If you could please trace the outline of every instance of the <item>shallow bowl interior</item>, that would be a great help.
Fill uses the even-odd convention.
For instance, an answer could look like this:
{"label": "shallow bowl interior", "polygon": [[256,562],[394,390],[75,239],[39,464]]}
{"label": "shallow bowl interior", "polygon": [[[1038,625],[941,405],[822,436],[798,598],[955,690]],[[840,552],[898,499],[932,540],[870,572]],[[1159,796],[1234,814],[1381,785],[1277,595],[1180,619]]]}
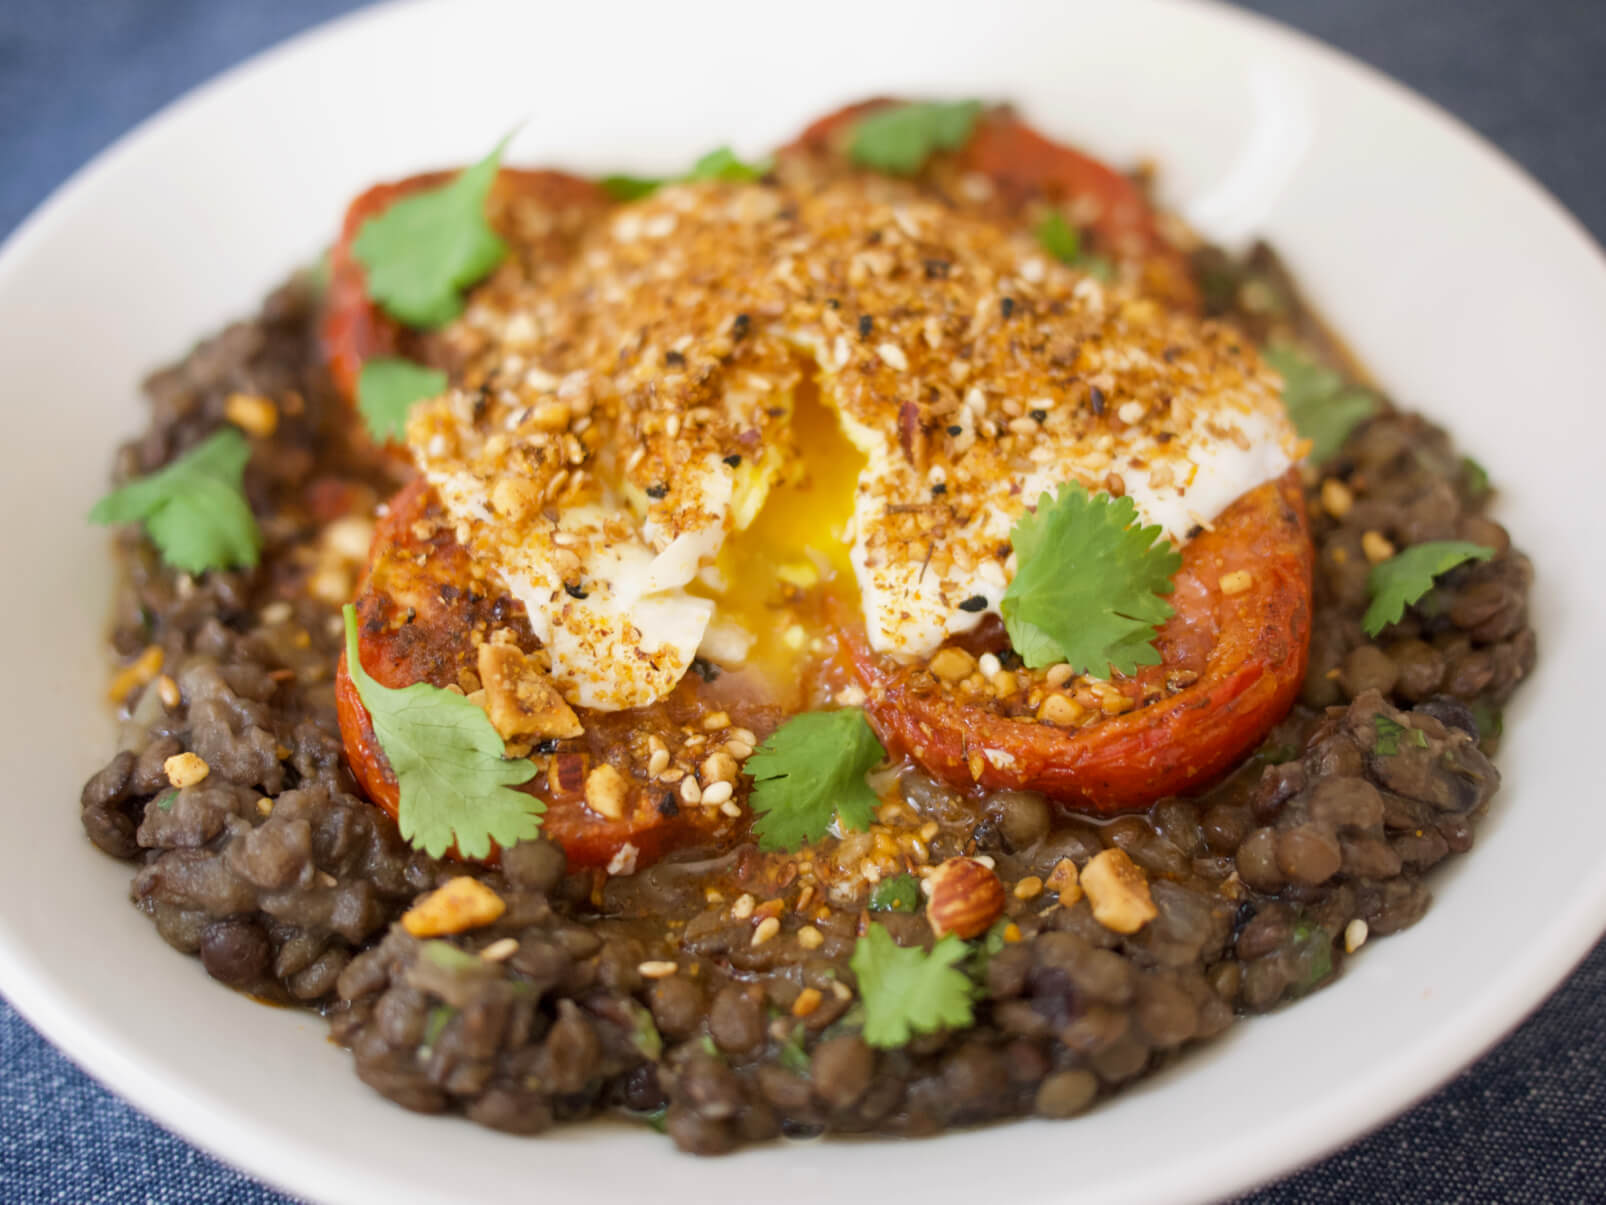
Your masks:
{"label": "shallow bowl interior", "polygon": [[[304,1195],[328,1200],[457,1201],[525,1188],[592,1201],[738,1199],[761,1193],[777,1205],[840,1195],[890,1201],[914,1189],[926,1200],[1174,1199],[1223,1193],[1317,1156],[1421,1096],[1517,1022],[1589,947],[1606,920],[1606,810],[1594,805],[1590,688],[1606,676],[1606,630],[1589,617],[1604,574],[1586,541],[1606,520],[1593,459],[1606,434],[1594,360],[1606,317],[1606,263],[1574,222],[1504,160],[1425,103],[1338,56],[1240,12],[1174,3],[815,3],[800,11],[713,0],[549,6],[475,0],[384,8],[347,19],[252,62],[144,126],[62,189],[0,252],[0,346],[15,455],[0,485],[13,578],[0,603],[11,688],[0,694],[0,755],[9,777],[0,820],[16,850],[0,907],[0,989],[82,1065],[169,1125],[237,1164]],[[530,1142],[400,1111],[364,1089],[314,1017],[251,1005],[169,950],[127,904],[127,869],[98,855],[79,834],[73,800],[111,746],[100,644],[110,584],[104,533],[83,524],[115,442],[142,422],[134,382],[257,298],[329,240],[345,199],[371,180],[473,158],[517,124],[512,159],[592,168],[673,169],[719,141],[758,152],[828,105],[871,91],[1011,97],[1046,128],[1125,164],[1147,155],[1162,163],[1164,196],[1209,233],[1234,242],[1261,231],[1285,252],[1321,306],[1390,390],[1449,424],[1501,488],[1499,514],[1534,558],[1541,667],[1510,714],[1501,764],[1508,779],[1471,856],[1436,880],[1437,904],[1415,929],[1369,947],[1335,987],[1281,1014],[1254,1021],[1073,1125],[1019,1123],[917,1143],[780,1144],[718,1161],[693,1161],[647,1130],[599,1123]]]}

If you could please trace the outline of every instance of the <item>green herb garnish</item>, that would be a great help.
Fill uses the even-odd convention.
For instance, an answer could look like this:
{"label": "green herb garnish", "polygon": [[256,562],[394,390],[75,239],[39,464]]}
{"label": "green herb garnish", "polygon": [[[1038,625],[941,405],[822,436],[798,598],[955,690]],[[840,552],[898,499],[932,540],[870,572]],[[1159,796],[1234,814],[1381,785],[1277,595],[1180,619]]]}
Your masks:
{"label": "green herb garnish", "polygon": [[858,980],[859,994],[865,1009],[863,1037],[873,1047],[897,1047],[906,1044],[915,1033],[929,1033],[944,1028],[961,1028],[972,1024],[972,981],[958,966],[970,952],[967,944],[952,934],[940,939],[928,953],[917,947],[901,948],[883,926],[871,923],[865,936],[857,940],[850,964]]}
{"label": "green herb garnish", "polygon": [[777,1049],[777,1061],[785,1068],[799,1075],[807,1077],[811,1071],[811,1058],[804,1044],[805,1028],[801,1025],[795,1025],[787,1033]]}
{"label": "green herb garnish", "polygon": [[455,972],[466,971],[484,971],[488,965],[476,955],[463,950],[445,940],[433,939],[422,942],[419,955],[444,970]]}
{"label": "green herb garnish", "polygon": [[868,905],[871,911],[894,911],[912,913],[919,909],[921,897],[919,880],[911,874],[900,874],[877,884],[870,894]]}
{"label": "green herb garnish", "polygon": [[1160,664],[1160,655],[1153,646],[1156,630],[1173,612],[1162,596],[1172,591],[1171,577],[1181,565],[1181,556],[1156,526],[1139,526],[1135,504],[1129,496],[1117,499],[1104,492],[1093,495],[1074,481],[1040,497],[1035,512],[1027,511],[1017,521],[1010,536],[1018,559],[1018,569],[1002,598],[999,608],[1014,649],[1032,669],[1067,661],[1078,674],[1132,673],[1137,666]]}
{"label": "green herb garnish", "polygon": [[701,156],[686,174],[677,178],[647,177],[619,174],[603,176],[598,183],[612,199],[622,202],[632,202],[650,195],[668,183],[679,181],[721,181],[737,183],[751,182],[760,179],[771,167],[770,162],[748,163],[727,146],[721,146]]}
{"label": "green herb garnish", "polygon": [[244,468],[250,456],[249,444],[236,428],[221,429],[157,472],[125,484],[97,502],[88,516],[97,525],[140,522],[168,565],[185,572],[200,573],[208,570],[256,566],[260,556],[261,533],[242,489]]}
{"label": "green herb garnish", "polygon": [[886,751],[870,728],[860,707],[799,714],[778,728],[749,758],[744,769],[755,781],[749,804],[758,817],[754,825],[763,851],[791,850],[825,836],[834,818],[843,828],[863,831],[871,824],[877,800],[864,778],[868,770],[886,757]]}
{"label": "green herb garnish", "polygon": [[433,1007],[429,1012],[421,1042],[421,1050],[432,1050],[447,1026],[458,1011],[454,1006],[443,1004]]}
{"label": "green herb garnish", "polygon": [[490,154],[443,185],[405,196],[362,224],[352,244],[352,254],[365,268],[368,295],[393,317],[411,327],[435,328],[453,319],[462,311],[462,291],[486,276],[504,257],[508,247],[490,226],[486,216],[486,202],[506,144],[506,138]]}
{"label": "green herb garnish", "polygon": [[1283,400],[1289,416],[1300,436],[1311,441],[1310,463],[1320,464],[1331,458],[1341,447],[1354,428],[1377,412],[1380,403],[1372,392],[1346,383],[1339,374],[1312,359],[1291,344],[1274,344],[1263,351],[1264,360],[1284,378]]}
{"label": "green herb garnish", "polygon": [[1378,713],[1373,718],[1376,740],[1373,752],[1379,756],[1395,756],[1399,749],[1399,737],[1406,731],[1405,727],[1391,718]]}
{"label": "green herb garnish", "polygon": [[1461,461],[1462,475],[1468,495],[1474,499],[1482,498],[1491,492],[1492,488],[1487,470],[1481,463],[1471,456],[1463,456]]}
{"label": "green herb garnish", "polygon": [[639,1115],[644,1122],[651,1128],[661,1134],[667,1132],[667,1105],[662,1105],[655,1109]]}
{"label": "green herb garnish", "polygon": [[405,359],[392,357],[377,357],[364,361],[357,384],[357,407],[365,422],[371,437],[377,442],[401,442],[404,438],[407,417],[414,403],[438,396],[447,389],[447,375]]}
{"label": "green herb garnish", "polygon": [[1435,578],[1469,561],[1488,561],[1494,554],[1493,548],[1465,541],[1432,541],[1415,545],[1373,566],[1368,575],[1368,589],[1371,599],[1363,618],[1363,627],[1369,636],[1378,636],[1388,625],[1401,621],[1407,607],[1417,602],[1432,589]]}
{"label": "green herb garnish", "polygon": [[175,790],[170,790],[155,801],[155,806],[159,809],[165,811],[171,811],[177,798],[178,792]]}
{"label": "green herb garnish", "polygon": [[505,847],[536,837],[546,805],[539,798],[511,788],[529,780],[537,771],[530,759],[505,759],[503,742],[484,711],[461,696],[421,682],[396,690],[373,681],[360,662],[354,606],[344,606],[346,667],[399,784],[398,827],[404,839],[436,858],[454,845],[463,857],[475,860],[489,855],[492,842]]}
{"label": "green herb garnish", "polygon": [[630,1034],[632,1045],[642,1056],[650,1061],[656,1062],[660,1060],[663,1052],[663,1039],[654,1022],[650,1010],[639,1002],[632,1000],[626,1002],[626,1007],[631,1017],[631,1029]]}
{"label": "green herb garnish", "polygon": [[1304,972],[1299,981],[1298,987],[1301,992],[1309,991],[1333,973],[1332,939],[1324,929],[1306,920],[1301,920],[1293,927],[1292,940],[1304,966]]}
{"label": "green herb garnish", "polygon": [[1050,210],[1038,224],[1035,233],[1041,246],[1063,264],[1079,268],[1100,281],[1107,282],[1114,278],[1114,266],[1107,258],[1082,251],[1080,232],[1070,225],[1058,210]]}
{"label": "green herb garnish", "polygon": [[859,119],[852,128],[848,143],[848,155],[857,165],[892,174],[907,176],[917,174],[934,152],[959,150],[969,141],[982,110],[981,101],[968,100],[953,102],[912,102],[879,109]]}

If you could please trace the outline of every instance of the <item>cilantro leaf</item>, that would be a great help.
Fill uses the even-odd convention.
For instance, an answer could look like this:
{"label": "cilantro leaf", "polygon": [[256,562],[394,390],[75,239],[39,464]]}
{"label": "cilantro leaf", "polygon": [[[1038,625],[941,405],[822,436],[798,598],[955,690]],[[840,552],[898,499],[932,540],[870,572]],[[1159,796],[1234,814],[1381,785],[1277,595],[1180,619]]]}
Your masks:
{"label": "cilantro leaf", "polygon": [[1173,612],[1161,596],[1172,591],[1171,579],[1182,559],[1157,526],[1138,526],[1136,507],[1130,497],[1116,499],[1104,492],[1093,495],[1074,481],[1040,497],[1035,512],[1027,511],[1017,521],[1010,536],[1018,558],[1018,571],[1001,599],[1000,610],[1013,647],[1032,669],[1068,661],[1078,674],[1132,673],[1137,666],[1161,663],[1153,644],[1155,631]]}
{"label": "cilantro leaf", "polygon": [[347,671],[370,718],[376,736],[391,765],[399,786],[398,827],[404,838],[433,857],[440,857],[455,843],[460,855],[474,860],[488,855],[493,841],[505,848],[536,836],[546,806],[540,799],[512,788],[531,779],[537,769],[529,759],[504,759],[504,744],[484,711],[460,696],[421,682],[398,690],[379,685],[365,671],[359,657],[355,608],[348,603],[344,608]]}
{"label": "cilantro leaf", "polygon": [[167,564],[189,573],[236,567],[254,567],[259,559],[262,536],[242,489],[243,471],[250,456],[249,444],[232,426],[218,431],[157,472],[130,482],[102,498],[90,511],[89,520],[100,525],[141,522]]}
{"label": "cilantro leaf", "polygon": [[1492,492],[1492,485],[1486,468],[1472,456],[1463,456],[1461,462],[1463,483],[1468,494],[1472,499],[1479,499]]}
{"label": "cilantro leaf", "polygon": [[1283,400],[1290,419],[1301,437],[1311,440],[1309,459],[1313,464],[1320,464],[1335,455],[1354,428],[1377,412],[1379,401],[1370,391],[1346,384],[1339,374],[1320,364],[1290,344],[1275,344],[1264,349],[1263,358],[1284,378]]}
{"label": "cilantro leaf", "polygon": [[1399,736],[1405,731],[1405,727],[1389,717],[1380,713],[1373,716],[1373,723],[1376,739],[1373,752],[1379,756],[1395,756],[1399,751]]}
{"label": "cilantro leaf", "polygon": [[677,181],[722,181],[736,183],[752,182],[762,178],[772,165],[767,161],[751,164],[739,158],[729,146],[721,146],[701,156],[686,174],[676,178],[646,177],[618,174],[603,176],[598,183],[613,200],[629,202],[647,197],[666,184]]}
{"label": "cilantro leaf", "polygon": [[1302,966],[1303,971],[1296,983],[1296,990],[1301,994],[1310,990],[1330,975],[1333,969],[1333,939],[1325,930],[1307,919],[1302,919],[1294,926],[1291,943],[1297,958],[1296,965]]}
{"label": "cilantro leaf", "polygon": [[461,291],[486,276],[506,256],[506,244],[491,228],[484,212],[506,142],[505,138],[485,159],[465,169],[444,185],[408,195],[364,222],[352,244],[352,254],[366,269],[368,293],[389,315],[408,325],[421,328],[437,327],[456,317],[462,310]]}
{"label": "cilantro leaf", "polygon": [[1047,252],[1066,265],[1076,267],[1106,284],[1114,278],[1114,265],[1106,258],[1083,251],[1079,231],[1068,223],[1060,211],[1052,210],[1038,224],[1035,231],[1038,242]]}
{"label": "cilantro leaf", "polygon": [[901,874],[879,882],[870,894],[868,906],[873,911],[896,911],[908,913],[916,912],[919,908],[921,897],[919,881],[912,874]]}
{"label": "cilantro leaf", "polygon": [[629,202],[641,199],[652,194],[666,182],[664,178],[643,177],[624,174],[612,174],[600,178],[599,185],[614,201]]}
{"label": "cilantro leaf", "polygon": [[933,153],[961,149],[969,140],[982,110],[981,101],[968,100],[955,102],[912,102],[879,109],[858,120],[852,128],[848,144],[848,156],[858,165],[891,174],[908,176],[918,173]]}
{"label": "cilantro leaf", "polygon": [[834,817],[843,828],[864,831],[872,821],[877,799],[864,779],[867,771],[887,756],[884,748],[870,728],[860,707],[842,710],[801,713],[780,726],[749,758],[744,769],[755,781],[749,804],[758,816],[755,826],[761,850],[772,851],[791,850],[825,836]]}
{"label": "cilantro leaf", "polygon": [[393,357],[375,357],[364,362],[357,382],[357,407],[372,438],[377,442],[401,442],[404,438],[408,413],[416,402],[441,395],[448,385],[445,373],[429,369],[405,359]]}
{"label": "cilantro leaf", "polygon": [[1363,629],[1374,638],[1387,626],[1400,620],[1408,606],[1415,603],[1430,591],[1436,577],[1466,562],[1489,560],[1494,554],[1493,548],[1465,541],[1431,541],[1410,547],[1392,557],[1373,566],[1367,579],[1371,600],[1363,618]]}
{"label": "cilantro leaf", "polygon": [[690,181],[705,181],[714,180],[738,183],[755,181],[761,178],[769,168],[769,163],[750,164],[740,159],[729,146],[721,146],[701,156],[683,179]]}
{"label": "cilantro leaf", "polygon": [[917,947],[904,948],[896,944],[886,927],[873,923],[856,943],[850,962],[865,1009],[863,1039],[874,1047],[897,1047],[906,1044],[914,1034],[969,1026],[972,1021],[972,981],[957,965],[969,955],[969,947],[952,933],[938,941],[929,953]]}

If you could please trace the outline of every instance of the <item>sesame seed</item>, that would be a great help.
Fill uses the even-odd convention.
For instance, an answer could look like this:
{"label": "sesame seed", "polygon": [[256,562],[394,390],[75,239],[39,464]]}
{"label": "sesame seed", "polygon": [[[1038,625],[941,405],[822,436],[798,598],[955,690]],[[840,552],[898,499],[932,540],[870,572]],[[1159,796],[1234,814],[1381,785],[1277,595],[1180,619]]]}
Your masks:
{"label": "sesame seed", "polygon": [[644,978],[656,980],[670,977],[678,971],[678,965],[675,961],[663,960],[647,960],[638,964],[637,970]]}
{"label": "sesame seed", "polygon": [[488,962],[499,962],[504,961],[516,953],[519,947],[518,939],[511,937],[507,937],[498,940],[485,947],[480,953],[481,959]]}
{"label": "sesame seed", "polygon": [[1328,478],[1322,483],[1320,495],[1323,507],[1333,517],[1341,519],[1347,515],[1353,506],[1354,500],[1353,494],[1345,484],[1336,478]]}
{"label": "sesame seed", "polygon": [[1042,879],[1038,876],[1032,875],[1022,879],[1014,886],[1013,893],[1017,898],[1024,900],[1034,898],[1042,892],[1044,884]]}
{"label": "sesame seed", "polygon": [[715,806],[724,804],[731,799],[734,790],[732,782],[722,780],[714,782],[702,788],[701,797],[701,803],[705,806]]}
{"label": "sesame seed", "polygon": [[889,343],[881,343],[876,350],[878,357],[887,365],[897,371],[903,372],[908,370],[908,361],[902,349],[895,344]]}
{"label": "sesame seed", "polygon": [[1355,918],[1348,923],[1344,931],[1345,948],[1347,953],[1353,953],[1363,945],[1369,936],[1369,925],[1364,919]]}
{"label": "sesame seed", "polygon": [[738,818],[741,814],[741,807],[733,800],[728,800],[718,806],[721,813],[731,818]]}
{"label": "sesame seed", "polygon": [[756,901],[750,893],[744,893],[733,903],[730,911],[733,918],[739,920],[743,920],[752,916],[756,906]]}
{"label": "sesame seed", "polygon": [[999,658],[994,654],[989,652],[982,655],[977,662],[977,669],[990,680],[1003,669]]}
{"label": "sesame seed", "polygon": [[751,939],[751,945],[756,947],[764,944],[777,935],[781,926],[779,919],[773,916],[767,916],[756,926]]}
{"label": "sesame seed", "polygon": [[1129,400],[1121,405],[1117,410],[1117,416],[1121,422],[1130,425],[1137,424],[1143,417],[1146,409],[1141,401]]}

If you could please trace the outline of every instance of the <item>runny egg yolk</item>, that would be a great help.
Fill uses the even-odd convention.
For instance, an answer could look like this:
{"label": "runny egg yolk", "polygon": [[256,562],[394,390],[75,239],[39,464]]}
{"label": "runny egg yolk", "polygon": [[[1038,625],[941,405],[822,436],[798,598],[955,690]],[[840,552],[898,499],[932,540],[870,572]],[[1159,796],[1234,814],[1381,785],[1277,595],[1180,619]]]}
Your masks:
{"label": "runny egg yolk", "polygon": [[[867,459],[844,435],[836,414],[811,376],[805,376],[791,399],[790,434],[794,450],[762,496],[757,514],[745,528],[731,532],[710,572],[692,588],[717,603],[713,626],[735,624],[752,640],[743,664],[766,679],[780,695],[796,688],[800,669],[817,654],[825,630],[824,599],[829,593],[857,610],[857,592],[848,553],[856,486]],[[754,471],[763,475],[763,458]]]}

